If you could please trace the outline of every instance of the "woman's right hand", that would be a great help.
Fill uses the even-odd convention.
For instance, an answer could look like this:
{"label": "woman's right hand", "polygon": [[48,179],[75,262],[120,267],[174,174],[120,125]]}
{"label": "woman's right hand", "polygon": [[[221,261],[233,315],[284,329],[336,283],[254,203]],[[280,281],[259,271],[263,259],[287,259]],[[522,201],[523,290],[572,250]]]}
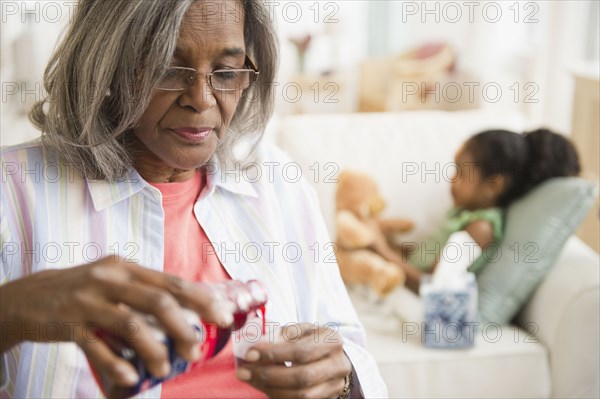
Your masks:
{"label": "woman's right hand", "polygon": [[200,344],[193,329],[184,321],[182,306],[195,311],[206,321],[228,326],[233,320],[234,304],[223,298],[218,299],[213,296],[208,288],[113,257],[106,257],[96,262],[78,267],[42,271],[0,286],[0,324],[1,328],[0,353],[23,341],[47,342],[74,341],[81,347],[94,368],[110,376],[116,385],[129,386],[136,384],[138,376],[130,363],[116,356],[106,344],[95,336],[96,329],[101,329],[116,335],[132,347],[144,362],[148,370],[156,377],[165,377],[170,371],[166,346],[158,343],[152,336],[150,330],[141,313],[152,315],[159,321],[168,336],[174,340],[177,351],[185,360],[196,361],[200,354]]}

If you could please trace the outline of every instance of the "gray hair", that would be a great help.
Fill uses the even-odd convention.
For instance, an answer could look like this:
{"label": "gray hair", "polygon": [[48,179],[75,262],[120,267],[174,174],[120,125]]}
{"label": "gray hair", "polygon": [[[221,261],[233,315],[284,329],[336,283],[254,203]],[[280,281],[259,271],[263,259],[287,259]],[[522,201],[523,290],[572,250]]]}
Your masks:
{"label": "gray hair", "polygon": [[[81,0],[69,29],[53,55],[45,71],[44,82],[47,97],[35,104],[29,114],[30,121],[42,131],[42,143],[53,150],[65,161],[76,166],[87,178],[114,181],[125,176],[134,164],[129,146],[133,129],[148,105],[154,88],[174,53],[183,16],[195,0],[123,0],[113,1]],[[259,142],[273,110],[271,91],[278,63],[277,38],[267,9],[261,0],[235,0],[244,14],[244,37],[247,52],[261,71],[257,81],[243,93],[230,125],[228,134],[220,141],[215,155],[222,163],[235,161],[233,147],[242,140],[251,140],[251,155]]]}

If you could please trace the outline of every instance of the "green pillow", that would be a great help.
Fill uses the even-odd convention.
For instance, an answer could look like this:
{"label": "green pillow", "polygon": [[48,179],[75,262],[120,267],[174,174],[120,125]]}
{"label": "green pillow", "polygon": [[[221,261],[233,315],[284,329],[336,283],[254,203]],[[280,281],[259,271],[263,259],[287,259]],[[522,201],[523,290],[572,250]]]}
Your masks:
{"label": "green pillow", "polygon": [[493,322],[503,324],[509,323],[527,301],[553,265],[567,239],[572,235],[587,214],[593,204],[597,194],[597,186],[590,181],[575,177],[562,177],[548,180],[514,203],[507,210],[503,241],[490,254],[489,264],[477,275],[479,295],[479,316],[482,323]]}

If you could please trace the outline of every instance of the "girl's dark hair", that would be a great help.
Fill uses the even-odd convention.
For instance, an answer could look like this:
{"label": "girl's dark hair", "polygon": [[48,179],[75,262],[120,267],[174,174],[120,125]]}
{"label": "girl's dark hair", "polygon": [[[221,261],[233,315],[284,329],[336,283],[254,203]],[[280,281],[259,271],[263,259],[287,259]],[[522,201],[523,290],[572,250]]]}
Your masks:
{"label": "girl's dark hair", "polygon": [[465,144],[465,148],[473,158],[474,166],[480,170],[484,179],[492,179],[500,175],[506,179],[506,187],[498,199],[497,206],[504,207],[525,194],[538,184],[549,178],[565,176],[577,176],[580,172],[579,157],[573,144],[565,137],[546,129],[540,129],[520,134],[504,130],[491,130],[482,132],[470,138]]}

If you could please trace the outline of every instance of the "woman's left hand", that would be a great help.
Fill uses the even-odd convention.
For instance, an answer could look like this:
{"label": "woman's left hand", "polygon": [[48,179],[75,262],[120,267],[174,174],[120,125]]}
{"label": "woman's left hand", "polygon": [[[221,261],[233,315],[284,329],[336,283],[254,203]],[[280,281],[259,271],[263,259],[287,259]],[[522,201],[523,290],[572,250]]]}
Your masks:
{"label": "woman's left hand", "polygon": [[[343,342],[339,334],[331,328],[319,327],[306,323],[282,327],[281,334],[282,339],[277,342],[261,342],[252,347],[246,355],[245,361],[239,366],[237,375],[240,380],[245,381],[257,389],[262,391],[270,397],[285,398],[296,398],[300,397],[313,398],[336,398],[344,390],[346,376],[352,372],[352,364],[343,351]],[[291,367],[286,366],[285,362],[291,362]]]}

